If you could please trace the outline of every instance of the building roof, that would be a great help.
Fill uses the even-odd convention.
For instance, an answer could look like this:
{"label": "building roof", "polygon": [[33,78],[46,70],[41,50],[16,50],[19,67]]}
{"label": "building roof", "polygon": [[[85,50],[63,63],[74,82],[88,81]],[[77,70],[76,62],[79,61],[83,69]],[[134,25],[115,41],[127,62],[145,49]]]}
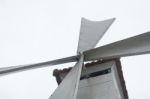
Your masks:
{"label": "building roof", "polygon": [[[121,84],[122,90],[123,90],[123,94],[125,98],[125,99],[129,99],[128,94],[126,87],[125,82],[123,75],[122,67],[121,64],[120,59],[112,59],[108,60],[98,60],[90,63],[86,63],[85,66],[88,67],[94,66],[100,64],[105,63],[111,61],[115,61],[118,73]],[[73,68],[71,67],[67,68],[61,69],[55,69],[53,72],[53,76],[57,77],[56,78],[57,83],[60,84],[62,80],[62,76],[61,78],[62,74],[64,74],[63,77],[65,77],[68,72]]]}

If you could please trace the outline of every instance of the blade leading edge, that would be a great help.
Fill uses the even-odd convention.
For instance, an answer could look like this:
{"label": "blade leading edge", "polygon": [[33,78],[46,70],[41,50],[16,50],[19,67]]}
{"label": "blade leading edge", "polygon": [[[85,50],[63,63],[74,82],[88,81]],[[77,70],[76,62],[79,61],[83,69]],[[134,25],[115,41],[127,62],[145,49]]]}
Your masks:
{"label": "blade leading edge", "polygon": [[80,59],[72,69],[67,75],[57,88],[54,92],[49,99],[76,99],[78,88],[80,78],[83,62],[83,57],[82,55]]}
{"label": "blade leading edge", "polygon": [[102,21],[91,21],[84,18],[82,18],[81,22],[80,33],[78,45],[77,53],[82,52],[86,50],[88,50],[94,48],[98,42],[103,36],[105,32],[106,32],[113,22],[114,22],[115,18],[110,19]]}
{"label": "blade leading edge", "polygon": [[116,42],[100,47],[90,50],[83,52],[84,56],[84,60],[87,61],[94,60],[103,59],[107,59],[116,58],[128,56],[137,55],[150,53],[150,32],[149,32],[139,35],[126,39]]}
{"label": "blade leading edge", "polygon": [[76,62],[78,60],[78,56],[72,56],[70,57],[64,58],[51,61],[44,62],[32,64],[25,65],[13,66],[0,68],[0,76],[5,75],[11,73],[23,71],[33,69],[45,67],[54,65],[66,63],[71,62]]}

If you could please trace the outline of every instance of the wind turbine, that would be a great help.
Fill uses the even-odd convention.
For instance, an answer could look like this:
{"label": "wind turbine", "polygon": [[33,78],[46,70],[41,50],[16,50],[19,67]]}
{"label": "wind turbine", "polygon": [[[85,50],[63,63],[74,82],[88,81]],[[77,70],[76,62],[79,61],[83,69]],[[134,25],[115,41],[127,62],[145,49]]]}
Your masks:
{"label": "wind turbine", "polygon": [[[42,67],[51,66],[55,65],[60,64],[71,62],[76,62],[75,66],[72,69],[67,75],[61,83],[54,92],[49,99],[76,99],[77,95],[80,78],[82,69],[84,66],[84,62],[89,61],[100,60],[100,59],[104,60],[108,59],[119,58],[129,56],[144,54],[146,54],[150,53],[150,32],[145,33],[129,38],[119,41],[113,43],[98,47],[99,48],[94,48],[98,42],[103,36],[104,34],[111,25],[114,22],[115,18],[109,19],[102,21],[91,21],[84,18],[82,18],[81,23],[80,33],[78,45],[77,54],[74,56],[72,56],[60,59],[39,63],[25,65],[15,66],[6,67],[0,68],[0,76],[13,73],[16,72],[23,71],[31,69],[42,68]],[[69,90],[66,90],[66,88],[69,88]]]}

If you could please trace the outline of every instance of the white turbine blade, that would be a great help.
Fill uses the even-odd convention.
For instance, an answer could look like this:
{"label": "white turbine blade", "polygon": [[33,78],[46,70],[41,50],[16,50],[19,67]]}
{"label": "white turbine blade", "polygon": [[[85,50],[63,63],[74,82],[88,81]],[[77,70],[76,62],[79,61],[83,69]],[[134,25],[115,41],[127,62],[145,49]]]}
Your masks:
{"label": "white turbine blade", "polygon": [[110,19],[102,21],[90,21],[84,18],[82,18],[81,22],[80,33],[78,45],[77,53],[81,52],[82,53],[83,51],[91,49],[95,47],[98,42],[103,36],[104,34],[111,25],[115,19],[115,18]]}
{"label": "white turbine blade", "polygon": [[149,32],[139,35],[126,39],[110,44],[100,47],[90,50],[83,52],[84,56],[84,60],[87,61],[91,60],[106,59],[116,58],[128,56],[137,55],[150,53],[150,32]]}
{"label": "white turbine blade", "polygon": [[76,99],[78,88],[80,78],[83,62],[83,56],[81,56],[80,60],[76,64],[64,79],[54,92],[49,99]]}
{"label": "white turbine blade", "polygon": [[65,58],[64,58],[51,61],[44,62],[40,63],[31,64],[25,65],[13,66],[0,68],[0,76],[5,75],[11,73],[22,71],[28,70],[32,69],[45,67],[54,65],[66,63],[70,62],[74,62],[77,61],[77,56],[73,56]]}

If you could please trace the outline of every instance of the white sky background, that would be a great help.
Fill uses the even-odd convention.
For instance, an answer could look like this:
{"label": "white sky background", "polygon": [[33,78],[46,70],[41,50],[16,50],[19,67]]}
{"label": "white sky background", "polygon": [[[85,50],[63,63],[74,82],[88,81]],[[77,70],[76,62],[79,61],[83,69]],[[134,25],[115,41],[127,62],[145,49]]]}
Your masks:
{"label": "white sky background", "polygon": [[[93,20],[98,21],[114,17],[118,18],[107,32],[105,36],[97,46],[100,46],[112,42],[136,35],[143,33],[150,30],[150,13],[149,9],[150,1],[148,0],[83,0],[0,0],[0,67],[9,66],[39,62],[51,60],[68,56],[75,55],[77,48],[81,17],[84,17]],[[46,99],[50,96],[57,86],[55,79],[52,75],[53,70],[56,68],[64,68],[67,66],[71,66],[74,64],[64,64],[66,65],[61,65],[39,69],[22,72],[0,77],[0,99]],[[142,55],[138,56],[122,58],[123,71],[125,76],[126,84],[129,96],[130,99],[150,99],[150,71],[149,73],[150,65],[150,55]]]}

